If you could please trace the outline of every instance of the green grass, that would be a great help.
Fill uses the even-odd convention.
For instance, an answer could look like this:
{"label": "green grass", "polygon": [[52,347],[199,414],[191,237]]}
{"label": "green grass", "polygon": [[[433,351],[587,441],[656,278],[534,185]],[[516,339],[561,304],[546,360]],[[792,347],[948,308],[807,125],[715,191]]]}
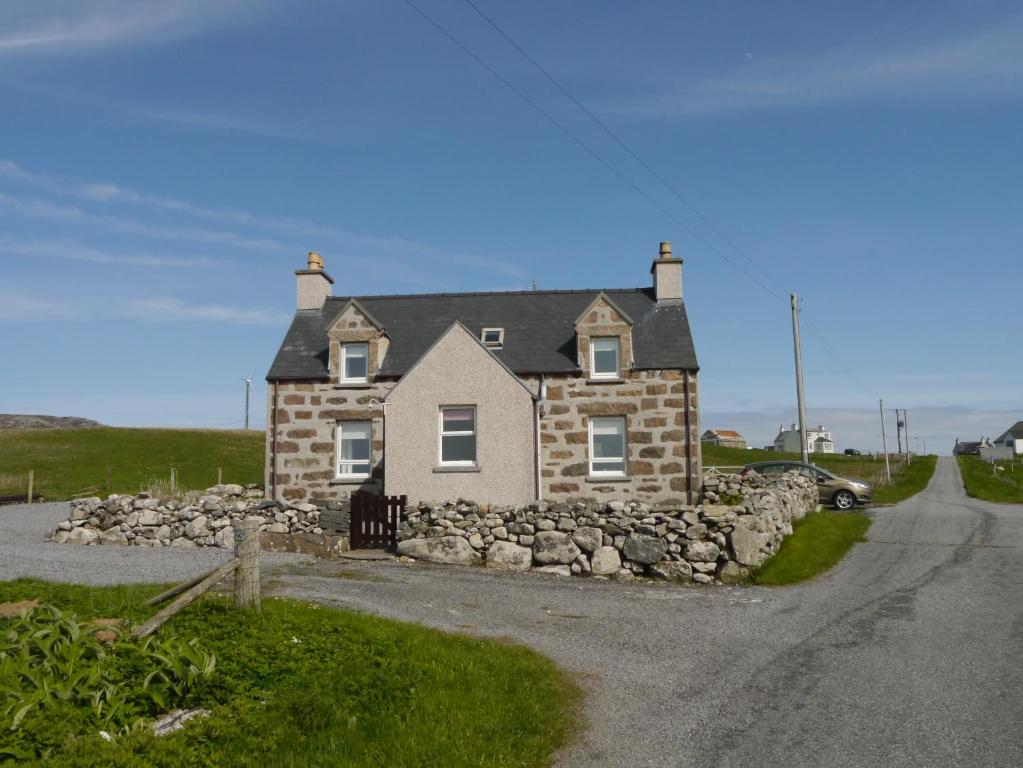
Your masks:
{"label": "green grass", "polygon": [[264,432],[255,431],[96,428],[76,430],[0,430],[0,488],[8,492],[24,492],[29,469],[35,472],[35,493],[49,499],[65,499],[79,495],[136,492],[155,483],[169,484],[171,467],[177,469],[177,486],[186,489],[203,489],[216,483],[218,466],[222,468],[224,482],[263,484]]}
{"label": "green grass", "polygon": [[828,570],[838,563],[855,543],[863,541],[871,522],[867,516],[861,513],[842,513],[826,510],[809,514],[794,524],[794,533],[784,540],[777,554],[753,573],[752,578],[756,584],[776,586],[792,584],[810,579]]}
{"label": "green grass", "polygon": [[[884,457],[856,456],[846,456],[842,454],[811,454],[811,462],[838,475],[867,482],[874,485],[874,504],[894,504],[920,492],[928,485],[936,465],[936,456],[914,456],[910,465],[906,465],[903,461],[892,459],[892,484],[886,482]],[[703,466],[739,466],[754,462],[784,459],[800,461],[800,454],[778,453],[760,450],[747,450],[707,445],[703,445]]]}
{"label": "green grass", "polygon": [[999,461],[994,464],[1002,469],[995,470],[990,462],[986,462],[975,456],[959,456],[958,460],[966,490],[968,496],[992,502],[1023,504],[1023,461]]}
{"label": "green grass", "polygon": [[[220,766],[547,766],[555,750],[566,742],[575,722],[576,690],[550,660],[520,646],[450,634],[393,621],[286,600],[266,599],[261,614],[237,611],[223,598],[206,598],[175,617],[164,629],[184,639],[199,637],[202,648],[217,654],[217,667],[195,704],[211,708],[212,716],[191,721],[184,731],[157,739],[143,730],[105,742],[89,724],[87,711],[69,709],[28,725],[39,728],[56,751],[43,764],[69,767]],[[77,613],[80,618],[124,617],[139,621],[153,612],[140,604],[160,586],[97,588],[22,580],[0,583],[0,602],[34,597]]]}

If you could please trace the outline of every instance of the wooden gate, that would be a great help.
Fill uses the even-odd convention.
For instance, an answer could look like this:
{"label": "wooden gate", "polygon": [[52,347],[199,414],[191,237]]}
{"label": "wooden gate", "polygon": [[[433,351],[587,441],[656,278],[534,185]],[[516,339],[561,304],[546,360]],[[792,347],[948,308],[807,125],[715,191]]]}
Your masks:
{"label": "wooden gate", "polygon": [[356,491],[351,497],[350,528],[350,545],[352,549],[378,549],[395,550],[397,545],[396,536],[401,514],[405,509],[407,502],[407,496],[388,496]]}

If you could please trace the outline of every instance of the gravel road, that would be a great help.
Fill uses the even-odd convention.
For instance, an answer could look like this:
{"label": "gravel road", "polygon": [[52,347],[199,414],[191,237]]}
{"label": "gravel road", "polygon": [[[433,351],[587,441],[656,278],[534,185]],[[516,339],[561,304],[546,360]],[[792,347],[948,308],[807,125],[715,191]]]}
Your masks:
{"label": "gravel road", "polygon": [[[461,632],[516,639],[551,657],[574,675],[588,693],[584,708],[588,731],[558,759],[559,766],[779,766],[1023,766],[1023,506],[990,504],[966,498],[954,460],[942,458],[927,491],[895,507],[876,510],[868,542],[857,546],[836,570],[810,583],[793,588],[695,587],[619,583],[381,562],[315,562],[297,556],[269,556],[265,571],[275,592]],[[158,550],[44,544],[41,536],[64,515],[63,504],[0,509],[0,579],[24,575],[92,583],[177,580],[226,558],[224,551]]]}
{"label": "gravel road", "polygon": [[[102,585],[110,584],[181,581],[228,559],[231,555],[227,550],[212,548],[183,549],[173,548],[154,549],[122,546],[92,546],[48,543],[45,539],[61,520],[67,519],[68,506],[65,502],[0,507],[0,580],[31,577],[57,581]],[[299,555],[268,554],[264,558],[269,566],[309,560]]]}

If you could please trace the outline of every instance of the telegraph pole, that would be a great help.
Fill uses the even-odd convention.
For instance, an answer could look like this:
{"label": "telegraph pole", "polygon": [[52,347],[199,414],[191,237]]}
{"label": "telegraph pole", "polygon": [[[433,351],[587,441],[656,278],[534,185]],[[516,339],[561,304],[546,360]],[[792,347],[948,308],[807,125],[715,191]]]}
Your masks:
{"label": "telegraph pole", "polygon": [[903,454],[902,445],[902,428],[903,424],[901,418],[898,407],[895,410],[897,430],[897,454]]}
{"label": "telegraph pole", "polygon": [[803,463],[809,463],[809,458],[807,441],[805,407],[800,335],[798,313],[798,296],[792,292],[791,299],[792,320],[797,392],[798,412],[801,447],[801,455]]}
{"label": "telegraph pole", "polygon": [[890,463],[887,448],[886,436],[884,419],[883,404],[883,399],[879,400],[880,407],[881,429],[883,448],[885,459],[887,481],[890,485],[891,481]]}
{"label": "telegraph pole", "polygon": [[244,381],[246,386],[245,395],[245,404],[244,427],[245,431],[249,429],[250,396],[252,382],[252,378],[246,378]]}
{"label": "telegraph pole", "polygon": [[903,409],[903,427],[905,431],[906,447],[906,455],[907,465],[911,464],[912,454],[909,447],[908,415],[906,409]]}

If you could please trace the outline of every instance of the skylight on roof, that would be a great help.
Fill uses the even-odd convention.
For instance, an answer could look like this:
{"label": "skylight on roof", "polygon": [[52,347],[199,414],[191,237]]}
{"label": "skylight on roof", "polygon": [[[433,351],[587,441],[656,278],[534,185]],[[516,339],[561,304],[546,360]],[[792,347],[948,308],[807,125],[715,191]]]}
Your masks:
{"label": "skylight on roof", "polygon": [[480,338],[484,345],[490,348],[499,349],[503,347],[504,335],[504,328],[483,328],[481,332]]}

